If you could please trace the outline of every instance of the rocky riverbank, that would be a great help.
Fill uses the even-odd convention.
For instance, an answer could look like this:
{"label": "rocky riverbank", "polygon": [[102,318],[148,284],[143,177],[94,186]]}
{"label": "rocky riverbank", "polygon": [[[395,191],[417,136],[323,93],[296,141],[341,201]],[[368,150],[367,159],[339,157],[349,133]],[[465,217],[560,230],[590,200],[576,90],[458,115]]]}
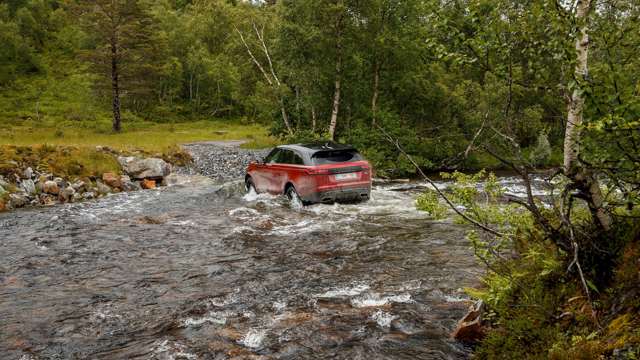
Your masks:
{"label": "rocky riverbank", "polygon": [[30,206],[46,206],[92,199],[113,193],[135,191],[154,188],[172,183],[172,164],[159,157],[150,157],[143,153],[122,153],[107,147],[98,147],[89,150],[67,147],[51,148],[10,147],[4,148],[0,154],[3,158],[0,174],[0,212]]}

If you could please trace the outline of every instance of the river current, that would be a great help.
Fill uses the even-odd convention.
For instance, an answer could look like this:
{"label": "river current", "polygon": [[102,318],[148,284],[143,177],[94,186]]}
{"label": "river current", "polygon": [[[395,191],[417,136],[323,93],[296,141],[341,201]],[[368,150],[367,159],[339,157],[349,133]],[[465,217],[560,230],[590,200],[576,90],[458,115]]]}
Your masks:
{"label": "river current", "polygon": [[0,214],[0,354],[2,359],[367,359],[463,359],[470,351],[449,336],[469,306],[463,288],[476,285],[482,271],[465,236],[466,228],[449,220],[435,221],[415,209],[414,201],[421,188],[415,184],[386,183],[374,186],[371,202],[351,205],[316,205],[295,210],[281,197],[243,193],[241,181],[218,184],[201,176],[185,176],[179,185],[147,191],[116,194],[95,201]]}

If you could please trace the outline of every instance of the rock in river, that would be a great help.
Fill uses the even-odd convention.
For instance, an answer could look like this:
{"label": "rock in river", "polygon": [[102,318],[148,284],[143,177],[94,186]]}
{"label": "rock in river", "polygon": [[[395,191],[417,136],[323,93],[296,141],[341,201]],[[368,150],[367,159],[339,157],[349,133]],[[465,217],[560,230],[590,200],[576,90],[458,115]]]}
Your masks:
{"label": "rock in river", "polygon": [[26,179],[28,180],[23,180],[21,183],[21,188],[29,195],[34,195],[36,192],[36,187],[34,181],[30,179]]}
{"label": "rock in river", "polygon": [[127,157],[119,157],[118,160],[125,172],[134,179],[161,179],[171,173],[171,165],[159,158],[149,158]]}
{"label": "rock in river", "polygon": [[27,197],[21,194],[11,194],[10,193],[9,198],[11,204],[14,208],[18,208],[22,207],[26,205],[28,200]]}
{"label": "rock in river", "polygon": [[144,179],[141,183],[142,188],[145,189],[152,189],[156,188],[156,183],[154,180]]}
{"label": "rock in river", "polygon": [[71,202],[72,199],[74,194],[75,194],[75,191],[72,186],[71,188],[70,186],[65,188],[61,191],[60,192],[59,196],[59,200],[63,202]]}

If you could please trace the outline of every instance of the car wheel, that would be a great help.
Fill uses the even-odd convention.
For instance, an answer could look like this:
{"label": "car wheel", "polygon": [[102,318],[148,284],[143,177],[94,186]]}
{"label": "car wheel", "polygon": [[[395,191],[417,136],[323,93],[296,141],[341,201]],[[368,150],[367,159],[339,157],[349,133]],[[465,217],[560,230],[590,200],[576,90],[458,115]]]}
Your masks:
{"label": "car wheel", "polygon": [[251,193],[252,191],[255,193],[257,193],[255,186],[252,179],[249,176],[245,181],[245,190],[247,193]]}
{"label": "car wheel", "polygon": [[293,186],[289,186],[286,191],[285,193],[289,201],[292,208],[301,209],[304,205],[304,203]]}

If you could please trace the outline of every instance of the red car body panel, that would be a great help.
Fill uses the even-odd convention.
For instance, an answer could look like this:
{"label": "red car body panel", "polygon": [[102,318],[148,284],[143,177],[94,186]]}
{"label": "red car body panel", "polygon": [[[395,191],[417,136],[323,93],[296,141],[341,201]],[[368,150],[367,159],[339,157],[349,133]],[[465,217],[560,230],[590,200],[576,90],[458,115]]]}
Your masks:
{"label": "red car body panel", "polygon": [[288,186],[293,186],[301,199],[307,202],[330,202],[344,200],[368,200],[371,188],[372,170],[370,164],[364,160],[317,165],[303,165],[277,162],[273,163],[253,162],[248,166],[246,178],[251,180],[257,192],[267,192],[273,194],[284,194]]}

